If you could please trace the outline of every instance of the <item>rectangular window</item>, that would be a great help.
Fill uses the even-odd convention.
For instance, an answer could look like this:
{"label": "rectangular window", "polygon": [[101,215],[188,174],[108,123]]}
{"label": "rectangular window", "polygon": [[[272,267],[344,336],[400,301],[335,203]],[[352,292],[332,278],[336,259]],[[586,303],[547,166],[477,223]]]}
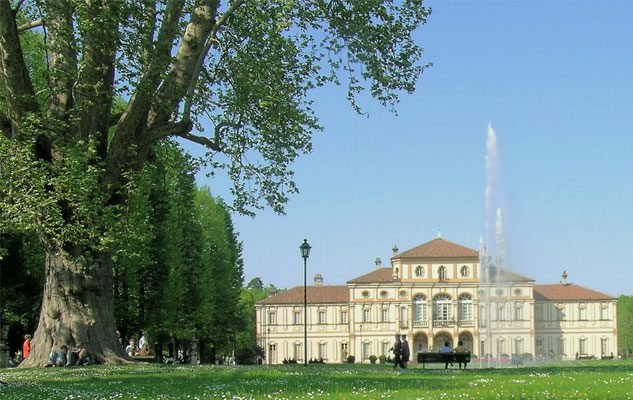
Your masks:
{"label": "rectangular window", "polygon": [[402,307],[400,310],[401,327],[407,327],[408,325],[408,312],[406,307]]}
{"label": "rectangular window", "polygon": [[293,314],[293,324],[298,325],[302,324],[302,317],[301,319],[302,313],[299,311],[295,311]]}
{"label": "rectangular window", "polygon": [[586,307],[582,306],[580,306],[579,311],[579,320],[587,320],[587,312]]}
{"label": "rectangular window", "polygon": [[480,341],[480,354],[484,356],[484,357],[486,356],[485,347],[485,341],[481,340],[483,341]]}
{"label": "rectangular window", "polygon": [[535,319],[539,321],[541,321],[544,319],[543,316],[543,309],[542,305],[536,305],[535,310]]}
{"label": "rectangular window", "polygon": [[500,355],[502,354],[506,354],[505,345],[505,341],[504,339],[500,339],[498,342],[498,351]]}
{"label": "rectangular window", "polygon": [[600,309],[600,319],[603,320],[608,320],[609,318],[608,308],[606,306],[602,306]]}
{"label": "rectangular window", "polygon": [[345,362],[347,361],[348,353],[348,344],[346,343],[342,343],[341,346],[341,361]]}
{"label": "rectangular window", "polygon": [[302,361],[304,356],[303,349],[303,347],[301,343],[295,343],[294,346],[294,359],[298,361],[300,360]]}
{"label": "rectangular window", "polygon": [[381,312],[381,322],[387,322],[389,321],[388,310],[389,309],[382,309]]}
{"label": "rectangular window", "polygon": [[268,324],[271,325],[276,325],[276,313],[274,312],[270,312],[268,315]]}
{"label": "rectangular window", "polygon": [[563,338],[559,338],[557,344],[557,351],[559,356],[565,356],[565,339]]}
{"label": "rectangular window", "polygon": [[601,341],[601,355],[608,355],[608,339],[606,338],[602,338]]}
{"label": "rectangular window", "polygon": [[348,316],[347,311],[341,311],[340,317],[341,324],[347,324],[348,322]]}
{"label": "rectangular window", "polygon": [[364,342],[362,348],[362,356],[363,360],[366,359],[368,359],[370,355],[370,343],[368,342]]}
{"label": "rectangular window", "polygon": [[319,353],[319,359],[324,360],[328,359],[327,358],[327,350],[326,343],[319,343],[318,351]]}
{"label": "rectangular window", "polygon": [[382,342],[382,345],[381,354],[385,356],[389,356],[390,355],[389,348],[391,347],[388,342]]}
{"label": "rectangular window", "polygon": [[505,307],[503,306],[499,306],[497,309],[497,320],[500,321],[505,320]]}
{"label": "rectangular window", "polygon": [[515,320],[520,321],[524,320],[523,319],[523,308],[521,307],[516,307],[515,310]]}
{"label": "rectangular window", "polygon": [[318,323],[321,324],[326,324],[326,312],[324,311],[319,311],[318,316]]}
{"label": "rectangular window", "polygon": [[579,354],[582,355],[586,355],[587,353],[586,343],[586,339],[582,338],[580,339],[579,340]]}
{"label": "rectangular window", "polygon": [[370,310],[368,309],[364,309],[363,312],[363,322],[370,322]]}
{"label": "rectangular window", "polygon": [[521,339],[516,339],[515,342],[515,353],[520,355],[523,354],[523,340]]}

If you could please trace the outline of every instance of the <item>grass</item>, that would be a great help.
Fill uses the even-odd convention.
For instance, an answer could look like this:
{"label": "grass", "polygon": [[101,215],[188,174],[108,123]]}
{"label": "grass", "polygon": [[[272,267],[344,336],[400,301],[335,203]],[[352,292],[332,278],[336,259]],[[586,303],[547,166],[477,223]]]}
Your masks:
{"label": "grass", "polygon": [[394,370],[389,366],[351,365],[294,365],[268,367],[166,366],[152,364],[117,366],[100,366],[69,368],[7,369],[0,370],[0,379],[8,384],[0,386],[0,398],[5,400],[14,399],[214,399],[426,399],[633,399],[633,361],[576,361],[517,368],[493,369],[443,370],[440,365],[424,371],[414,366],[406,371]]}

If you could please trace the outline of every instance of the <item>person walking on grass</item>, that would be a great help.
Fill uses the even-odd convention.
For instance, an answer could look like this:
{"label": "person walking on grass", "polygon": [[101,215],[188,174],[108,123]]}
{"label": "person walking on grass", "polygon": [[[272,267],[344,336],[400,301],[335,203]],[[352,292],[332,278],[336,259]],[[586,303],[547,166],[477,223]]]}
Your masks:
{"label": "person walking on grass", "polygon": [[410,358],[410,349],[409,344],[406,338],[406,335],[402,335],[401,353],[401,368],[406,369],[407,367],[408,362]]}
{"label": "person walking on grass", "polygon": [[402,353],[402,343],[400,339],[400,334],[396,334],[395,337],[395,342],[393,346],[390,350],[393,351],[394,357],[394,367],[392,368],[396,369],[399,366],[403,367],[402,366],[402,361],[401,357]]}

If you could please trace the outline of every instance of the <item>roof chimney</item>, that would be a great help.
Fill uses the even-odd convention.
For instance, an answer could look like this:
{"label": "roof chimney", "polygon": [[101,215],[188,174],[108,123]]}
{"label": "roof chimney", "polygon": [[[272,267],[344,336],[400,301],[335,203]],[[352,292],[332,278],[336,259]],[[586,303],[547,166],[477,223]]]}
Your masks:
{"label": "roof chimney", "polygon": [[315,286],[323,286],[323,277],[320,273],[316,273],[314,277],[314,282]]}
{"label": "roof chimney", "polygon": [[376,257],[375,261],[376,269],[377,269],[381,268],[382,262],[380,257]]}
{"label": "roof chimney", "polygon": [[568,275],[567,275],[566,271],[563,271],[563,272],[560,283],[563,285],[568,285],[567,280]]}

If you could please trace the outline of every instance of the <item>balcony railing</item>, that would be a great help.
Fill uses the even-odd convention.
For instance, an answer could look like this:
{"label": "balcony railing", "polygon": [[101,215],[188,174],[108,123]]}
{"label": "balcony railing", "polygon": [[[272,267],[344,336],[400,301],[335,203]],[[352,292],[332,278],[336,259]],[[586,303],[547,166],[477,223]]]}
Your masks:
{"label": "balcony railing", "polygon": [[473,320],[461,320],[457,322],[460,327],[474,327],[474,325],[475,325]]}
{"label": "balcony railing", "polygon": [[426,320],[422,321],[413,321],[413,327],[416,328],[422,328],[427,327],[429,326],[429,322]]}
{"label": "balcony railing", "polygon": [[455,321],[451,320],[434,320],[433,322],[433,326],[436,327],[452,327],[455,325]]}

